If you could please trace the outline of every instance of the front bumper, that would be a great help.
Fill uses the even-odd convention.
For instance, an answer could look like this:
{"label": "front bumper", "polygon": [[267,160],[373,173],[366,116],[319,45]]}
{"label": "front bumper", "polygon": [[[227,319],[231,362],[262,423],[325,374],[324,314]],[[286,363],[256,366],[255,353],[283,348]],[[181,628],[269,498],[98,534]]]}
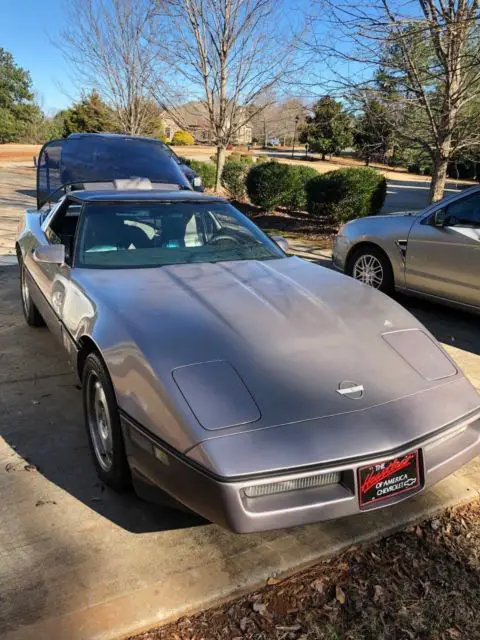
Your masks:
{"label": "front bumper", "polygon": [[347,257],[350,246],[348,239],[344,236],[338,233],[333,240],[332,249],[332,263],[334,267],[340,271],[344,272],[345,270]]}
{"label": "front bumper", "polygon": [[[208,520],[239,533],[269,530],[334,519],[392,505],[420,492],[449,475],[480,453],[480,414],[476,412],[443,430],[435,436],[374,457],[325,466],[260,478],[227,479],[216,476],[156,439],[127,416],[121,415],[127,454],[135,482],[160,490]],[[422,486],[413,492],[402,493],[362,509],[359,507],[357,473],[359,467],[382,462],[389,458],[397,457],[418,449],[422,463]],[[341,473],[341,480],[335,484],[249,498],[244,490],[259,484],[281,482],[316,475],[320,473]]]}

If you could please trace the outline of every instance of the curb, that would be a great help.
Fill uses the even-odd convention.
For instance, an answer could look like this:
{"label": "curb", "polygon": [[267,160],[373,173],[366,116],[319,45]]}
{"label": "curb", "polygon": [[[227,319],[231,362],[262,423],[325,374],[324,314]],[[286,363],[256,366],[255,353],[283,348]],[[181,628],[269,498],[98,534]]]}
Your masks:
{"label": "curb", "polygon": [[248,547],[236,556],[231,557],[229,567],[220,561],[211,562],[207,567],[193,567],[187,571],[169,576],[167,583],[161,580],[144,588],[92,606],[88,608],[38,622],[4,635],[3,640],[83,640],[118,640],[222,603],[264,585],[270,576],[284,577],[326,558],[340,553],[353,545],[369,543],[419,522],[433,517],[448,508],[472,500],[480,495],[480,456],[468,465],[426,492],[392,507],[340,520],[287,531],[272,544],[265,544],[256,548],[254,554]]}

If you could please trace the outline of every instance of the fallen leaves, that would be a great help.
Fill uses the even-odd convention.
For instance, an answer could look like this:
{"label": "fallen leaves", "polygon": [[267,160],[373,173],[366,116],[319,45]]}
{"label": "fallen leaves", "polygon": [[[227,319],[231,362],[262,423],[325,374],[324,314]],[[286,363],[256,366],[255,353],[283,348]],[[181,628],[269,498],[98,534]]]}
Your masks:
{"label": "fallen leaves", "polygon": [[480,608],[480,592],[478,585],[480,570],[480,500],[447,512],[421,525],[414,524],[407,529],[369,546],[352,548],[338,557],[321,562],[307,571],[280,580],[273,576],[267,579],[265,588],[233,601],[228,605],[210,610],[140,636],[137,640],[321,640],[333,638],[349,640],[363,640],[367,638],[389,638],[443,640],[472,640],[479,637],[478,612]]}
{"label": "fallen leaves", "polygon": [[335,597],[337,601],[341,604],[345,604],[346,598],[345,594],[342,588],[338,585],[336,587]]}

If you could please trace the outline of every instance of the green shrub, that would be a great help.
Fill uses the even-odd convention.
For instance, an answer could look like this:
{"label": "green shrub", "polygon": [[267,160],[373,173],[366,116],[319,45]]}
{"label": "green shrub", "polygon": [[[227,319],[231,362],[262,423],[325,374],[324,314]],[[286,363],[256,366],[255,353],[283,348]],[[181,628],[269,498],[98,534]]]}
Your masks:
{"label": "green shrub", "polygon": [[230,157],[224,166],[221,182],[228,192],[231,198],[238,200],[242,200],[246,194],[246,187],[245,180],[250,167],[249,163],[242,161],[231,161]]}
{"label": "green shrub", "polygon": [[253,156],[250,154],[244,154],[246,153],[241,154],[237,152],[232,152],[226,159],[226,163],[243,162],[243,163],[248,165],[252,165],[254,162]]}
{"label": "green shrub", "polygon": [[421,168],[419,163],[417,162],[413,162],[415,163],[410,163],[407,168],[407,169],[409,173],[417,174],[421,174]]}
{"label": "green shrub", "polygon": [[173,145],[193,145],[195,141],[194,142],[194,138],[190,132],[186,131],[178,130],[173,136],[171,143]]}
{"label": "green shrub", "polygon": [[267,162],[270,160],[268,155],[264,154],[260,154],[256,156],[255,155],[256,163],[258,164],[262,163]]}
{"label": "green shrub", "polygon": [[251,167],[246,178],[246,185],[248,196],[253,204],[261,207],[267,211],[273,211],[277,206],[281,205],[290,189],[291,174],[289,172],[289,166],[285,164],[281,164],[275,161],[271,161],[266,163],[256,164]]}
{"label": "green shrub", "polygon": [[203,184],[205,188],[212,188],[215,186],[216,168],[212,163],[195,160],[188,160],[187,163],[202,179]]}
{"label": "green shrub", "polygon": [[301,211],[306,209],[307,202],[306,195],[306,183],[320,174],[313,168],[299,165],[287,165],[289,174],[289,188],[285,193],[281,203],[284,206],[290,211]]}
{"label": "green shrub", "polygon": [[348,168],[332,171],[316,177],[306,183],[307,209],[312,216],[324,216],[333,224],[339,224],[354,218],[361,217],[378,213],[382,207],[386,196],[386,179],[373,168]]}

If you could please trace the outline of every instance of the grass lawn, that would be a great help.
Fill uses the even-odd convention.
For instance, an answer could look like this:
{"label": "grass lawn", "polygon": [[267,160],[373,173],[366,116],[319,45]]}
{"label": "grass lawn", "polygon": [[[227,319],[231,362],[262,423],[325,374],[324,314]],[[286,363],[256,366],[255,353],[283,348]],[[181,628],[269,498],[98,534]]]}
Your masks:
{"label": "grass lawn", "polygon": [[304,572],[283,580],[270,579],[264,588],[234,601],[139,636],[135,640],[407,640],[475,640],[480,638],[480,499],[448,511],[437,518],[399,532],[376,543],[360,548],[352,548],[339,557],[323,562]]}

